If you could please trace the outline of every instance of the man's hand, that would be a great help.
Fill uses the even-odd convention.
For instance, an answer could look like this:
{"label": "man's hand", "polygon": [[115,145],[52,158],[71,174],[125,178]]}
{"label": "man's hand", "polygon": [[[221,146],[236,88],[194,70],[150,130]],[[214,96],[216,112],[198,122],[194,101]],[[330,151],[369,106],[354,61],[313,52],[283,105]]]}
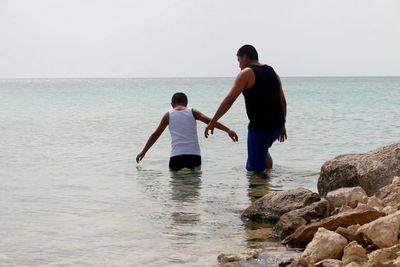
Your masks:
{"label": "man's hand", "polygon": [[215,123],[210,122],[206,127],[204,132],[205,138],[208,138],[209,134],[209,131],[211,131],[212,136],[214,131],[215,125]]}
{"label": "man's hand", "polygon": [[287,134],[286,129],[287,128],[283,127],[279,137],[278,138],[279,142],[284,142],[287,138]]}
{"label": "man's hand", "polygon": [[238,137],[235,131],[229,130],[228,133],[229,137],[235,142],[238,142]]}
{"label": "man's hand", "polygon": [[136,157],[136,162],[139,163],[144,157],[146,153],[142,152],[140,152]]}

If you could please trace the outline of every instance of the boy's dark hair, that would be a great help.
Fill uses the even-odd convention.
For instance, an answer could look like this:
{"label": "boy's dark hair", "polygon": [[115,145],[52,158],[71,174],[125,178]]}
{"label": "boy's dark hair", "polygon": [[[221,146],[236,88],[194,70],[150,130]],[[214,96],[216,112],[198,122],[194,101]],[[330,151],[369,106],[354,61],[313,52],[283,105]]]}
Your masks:
{"label": "boy's dark hair", "polygon": [[243,45],[238,51],[237,54],[238,57],[243,57],[245,55],[251,60],[258,60],[258,54],[256,50],[252,45],[246,44],[247,45]]}
{"label": "boy's dark hair", "polygon": [[176,93],[172,96],[171,103],[176,104],[181,104],[186,105],[188,104],[188,100],[187,96],[183,93],[181,92],[177,92],[179,93]]}

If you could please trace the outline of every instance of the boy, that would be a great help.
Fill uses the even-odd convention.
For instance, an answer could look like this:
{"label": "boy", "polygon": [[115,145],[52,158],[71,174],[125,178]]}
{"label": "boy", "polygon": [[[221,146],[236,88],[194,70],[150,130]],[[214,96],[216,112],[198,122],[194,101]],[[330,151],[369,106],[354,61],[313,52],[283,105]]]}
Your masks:
{"label": "boy", "polygon": [[[136,160],[138,164],[142,160],[149,149],[157,140],[168,125],[171,136],[171,144],[172,148],[171,155],[169,162],[169,168],[173,171],[177,171],[183,168],[193,169],[201,166],[201,156],[197,133],[196,120],[199,120],[207,124],[209,123],[211,119],[199,111],[191,108],[187,107],[188,101],[187,96],[183,93],[175,93],[172,98],[171,103],[172,109],[163,116],[157,129],[152,133],[141,152],[137,155]],[[216,128],[226,132],[233,141],[237,142],[238,138],[236,133],[220,123],[216,123]]]}

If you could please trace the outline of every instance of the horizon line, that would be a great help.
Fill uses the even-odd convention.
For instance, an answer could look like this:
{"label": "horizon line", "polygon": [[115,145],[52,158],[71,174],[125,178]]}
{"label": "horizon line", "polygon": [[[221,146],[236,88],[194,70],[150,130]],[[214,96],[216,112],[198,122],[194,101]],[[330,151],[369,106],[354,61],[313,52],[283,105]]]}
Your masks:
{"label": "horizon line", "polygon": [[[148,77],[132,77],[123,76],[119,77],[22,77],[4,78],[0,77],[0,80],[35,80],[56,79],[198,79],[221,78],[235,78],[235,76],[170,76]],[[299,75],[279,76],[282,78],[369,78],[367,77],[376,78],[393,78],[400,77],[400,73],[399,75],[319,75],[315,76],[305,75],[303,76]]]}

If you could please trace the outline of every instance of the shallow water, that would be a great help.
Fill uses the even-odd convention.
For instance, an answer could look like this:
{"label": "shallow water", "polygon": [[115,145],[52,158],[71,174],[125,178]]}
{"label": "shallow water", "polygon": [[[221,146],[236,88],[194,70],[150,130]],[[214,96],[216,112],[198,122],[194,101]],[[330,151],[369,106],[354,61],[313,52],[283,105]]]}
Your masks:
{"label": "shallow water", "polygon": [[270,191],[301,186],[315,190],[319,170],[324,161],[339,154],[364,151],[400,140],[400,78],[350,78],[283,78],[288,104],[287,126],[289,138],[284,144],[275,144],[271,150],[276,166],[268,178],[249,175],[244,171],[246,155],[246,119],[242,96],[222,121],[239,134],[239,143],[232,143],[225,133],[217,132],[206,141],[202,135],[205,125],[198,123],[198,130],[203,159],[202,171],[173,173],[168,171],[169,137],[167,130],[140,164],[135,164],[135,157],[151,132],[168,109],[171,95],[178,90],[188,94],[190,105],[209,115],[213,114],[232,82],[232,78],[174,79],[100,79],[0,80],[0,265],[33,266],[164,266],[172,265],[209,266],[217,265],[216,256],[223,252],[238,252],[259,242],[259,234],[269,230],[252,225],[244,225],[240,219],[240,213],[254,199]]}

